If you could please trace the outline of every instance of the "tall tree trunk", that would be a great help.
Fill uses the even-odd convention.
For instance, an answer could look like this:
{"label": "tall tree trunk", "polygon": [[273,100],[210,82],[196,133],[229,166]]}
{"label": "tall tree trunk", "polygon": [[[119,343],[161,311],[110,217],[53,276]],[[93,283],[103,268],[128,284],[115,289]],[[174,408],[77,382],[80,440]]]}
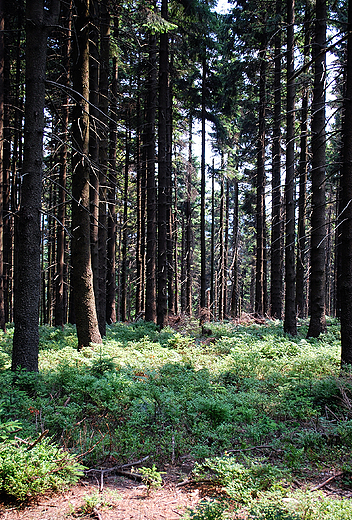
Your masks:
{"label": "tall tree trunk", "polygon": [[193,254],[193,243],[192,220],[192,208],[191,204],[192,190],[192,173],[193,169],[192,152],[193,120],[191,113],[189,116],[189,129],[188,152],[188,157],[186,177],[186,208],[185,212],[186,226],[186,241],[185,239],[186,259],[186,313],[191,317],[192,315],[192,276]]}
{"label": "tall tree trunk", "polygon": [[100,127],[99,120],[100,116],[99,107],[99,34],[98,26],[99,14],[99,6],[97,0],[90,0],[90,7],[89,7],[91,22],[89,25],[89,52],[90,56],[89,65],[89,112],[90,116],[89,121],[89,148],[90,170],[90,196],[89,194],[91,219],[90,238],[91,258],[93,277],[93,284],[97,313],[98,315],[99,297],[99,247],[98,243],[99,229],[99,157]]}
{"label": "tall tree trunk", "polygon": [[239,313],[239,298],[238,275],[238,233],[239,211],[239,200],[238,185],[238,181],[239,180],[235,179],[234,184],[234,201],[233,224],[233,257],[231,269],[232,273],[232,283],[231,306],[231,314],[232,318],[238,317]]}
{"label": "tall tree trunk", "polygon": [[256,279],[255,302],[255,313],[261,317],[265,311],[265,279],[264,258],[265,236],[265,108],[266,86],[266,69],[267,67],[265,43],[263,41],[259,53],[260,61],[259,94],[259,131],[258,140],[257,163],[256,188],[257,195],[256,210]]}
{"label": "tall tree trunk", "polygon": [[275,49],[274,66],[274,101],[272,155],[272,217],[271,250],[271,275],[270,308],[271,316],[278,319],[282,319],[282,295],[283,291],[282,274],[283,257],[282,246],[282,208],[281,185],[281,31],[280,27],[281,17],[281,0],[276,0],[276,17],[277,19],[276,32],[274,40]]}
{"label": "tall tree trunk", "polygon": [[229,180],[226,176],[225,185],[226,183],[225,198],[225,212],[224,235],[224,280],[223,303],[223,315],[225,319],[227,316],[227,289],[228,267],[228,260],[229,238],[229,213],[230,209],[229,190]]}
{"label": "tall tree trunk", "polygon": [[285,255],[285,308],[284,331],[294,336],[297,334],[295,298],[295,214],[294,191],[294,158],[294,142],[295,102],[295,86],[293,78],[294,72],[294,0],[288,0],[287,3],[287,123],[286,146],[286,179],[285,190],[286,212],[286,232]]}
{"label": "tall tree trunk", "polygon": [[224,207],[225,203],[224,199],[225,195],[225,178],[223,168],[223,156],[221,159],[221,173],[220,196],[220,213],[219,236],[220,245],[219,262],[219,288],[218,292],[219,296],[218,301],[218,317],[221,322],[223,319],[224,285]]}
{"label": "tall tree trunk", "polygon": [[147,92],[147,100],[145,141],[147,164],[147,233],[146,256],[146,296],[145,317],[146,321],[156,322],[156,242],[157,238],[156,223],[156,193],[155,170],[155,128],[156,106],[157,81],[156,72],[156,36],[150,33],[149,40],[149,56],[148,69]]}
{"label": "tall tree trunk", "polygon": [[[342,198],[341,211],[343,218],[341,242],[341,248],[342,264],[340,284],[341,290],[341,363],[343,368],[347,365],[352,365],[352,206],[351,202],[352,198],[352,127],[351,123],[352,115],[352,38],[347,39],[346,86],[344,97],[343,142],[343,166],[341,184],[341,194]],[[348,19],[347,34],[352,34],[352,0],[348,1]]]}
{"label": "tall tree trunk", "polygon": [[110,17],[106,0],[100,2],[100,67],[99,90],[99,101],[101,132],[99,147],[99,224],[98,236],[99,266],[98,300],[97,313],[100,335],[106,336],[106,306],[107,290],[106,286],[107,280],[107,241],[108,237],[107,228],[107,196],[108,146],[108,133],[109,83],[110,25]]}
{"label": "tall tree trunk", "polygon": [[115,56],[113,59],[111,91],[110,124],[109,145],[109,176],[108,183],[109,187],[108,192],[108,236],[107,259],[107,290],[106,313],[106,320],[108,324],[116,322],[116,242],[117,236],[116,213],[116,161],[117,139],[117,106],[118,84],[118,66],[117,59]]}
{"label": "tall tree trunk", "polygon": [[0,0],[0,328],[4,331],[6,330],[5,313],[4,282],[4,257],[3,252],[4,248],[3,231],[4,227],[3,222],[4,207],[3,202],[3,185],[4,181],[3,166],[4,166],[3,159],[4,129],[4,34],[5,22],[4,15],[4,0]]}
{"label": "tall tree trunk", "polygon": [[37,0],[26,4],[26,85],[25,122],[25,143],[20,208],[17,215],[16,240],[17,271],[15,277],[15,328],[13,341],[12,364],[13,371],[19,367],[32,371],[38,371],[40,280],[40,249],[41,231],[40,227],[41,209],[44,117],[45,92],[46,53],[49,28],[58,20],[60,4],[59,0],[52,0],[50,8],[45,10],[43,0]]}
{"label": "tall tree trunk", "polygon": [[136,310],[135,308],[136,318],[140,316],[143,309],[142,301],[143,299],[143,287],[142,283],[143,277],[142,268],[143,270],[142,247],[142,217],[142,197],[143,197],[142,190],[143,166],[141,141],[142,143],[142,123],[141,110],[140,87],[140,82],[138,77],[137,111],[136,115],[137,119],[136,140],[136,187],[137,209],[137,226],[136,249]]}
{"label": "tall tree trunk", "polygon": [[206,244],[205,225],[206,185],[206,177],[205,152],[206,130],[205,126],[206,118],[205,120],[206,86],[206,50],[204,49],[204,53],[202,61],[202,95],[201,118],[202,126],[201,133],[202,137],[201,154],[201,218],[200,226],[201,256],[200,304],[200,308],[203,309],[206,307]]}
{"label": "tall tree trunk", "polygon": [[215,272],[215,176],[214,159],[213,157],[212,166],[211,193],[211,248],[210,255],[211,253],[210,268],[211,271],[210,276],[210,306],[213,317],[213,319],[216,318],[215,295],[215,278],[214,280]]}
{"label": "tall tree trunk", "polygon": [[[169,203],[168,197],[168,193],[170,186],[167,158],[167,131],[168,93],[168,32],[160,33],[159,70],[159,107],[158,130],[158,260],[157,323],[162,328],[166,326],[168,321],[168,261],[168,253],[167,249],[168,241],[168,228],[169,224],[167,207]],[[168,6],[167,0],[162,0],[161,11],[161,16],[167,20]]]}
{"label": "tall tree trunk", "polygon": [[127,252],[128,230],[127,223],[128,225],[128,197],[129,175],[129,159],[130,149],[129,126],[130,123],[128,114],[128,118],[126,122],[125,157],[124,182],[123,203],[123,217],[122,240],[122,245],[121,256],[122,254],[120,284],[121,289],[120,296],[120,318],[123,322],[127,321],[127,291],[128,287],[127,280]]}
{"label": "tall tree trunk", "polygon": [[311,315],[308,332],[308,337],[317,337],[326,330],[325,307],[325,241],[326,237],[325,220],[325,180],[326,162],[325,101],[326,65],[326,0],[316,0],[316,10],[315,31],[312,52],[314,63],[314,84],[312,108],[312,123],[311,127],[312,137],[312,203],[311,226],[311,264],[310,287],[310,301]]}
{"label": "tall tree trunk", "polygon": [[[68,150],[69,99],[69,95],[63,91],[62,98],[62,109],[61,122],[62,142],[60,152],[58,199],[58,216],[57,236],[56,238],[57,244],[55,286],[55,299],[54,320],[55,326],[63,326],[66,322],[65,295],[65,246],[66,236],[65,232],[66,218],[66,196],[67,174]],[[63,85],[68,86],[70,78],[70,61],[71,45],[72,23],[72,0],[70,4],[64,11],[65,20],[62,22],[68,26],[68,33],[65,42],[62,42],[63,54],[62,58],[65,65],[65,74],[62,79]]]}
{"label": "tall tree trunk", "polygon": [[[4,319],[5,323],[11,321],[12,300],[11,281],[12,257],[12,240],[13,218],[11,217],[10,206],[11,180],[10,174],[11,166],[10,131],[9,115],[10,97],[10,61],[6,44],[4,48],[3,93],[4,97],[3,116],[3,130],[2,157],[3,195],[3,277],[4,305]],[[17,55],[17,68],[21,70],[22,61]],[[13,155],[16,155],[16,149],[13,145]],[[8,23],[5,16],[5,30]],[[4,37],[6,43],[6,31]],[[17,107],[16,98],[14,102]],[[19,117],[18,109],[16,113]]]}
{"label": "tall tree trunk", "polygon": [[79,349],[92,343],[101,343],[101,337],[99,331],[96,312],[93,284],[90,243],[89,187],[90,171],[88,159],[89,147],[89,0],[76,0],[77,17],[75,19],[75,31],[76,39],[73,43],[73,66],[72,70],[73,88],[77,93],[74,97],[72,132],[74,143],[72,183],[72,237],[71,248],[72,270],[72,287],[74,296],[75,315]]}
{"label": "tall tree trunk", "polygon": [[[299,181],[298,221],[297,238],[297,256],[296,279],[296,312],[299,318],[305,318],[307,314],[305,277],[306,267],[306,215],[307,193],[308,151],[308,141],[307,137],[308,123],[308,112],[309,92],[308,81],[303,86],[301,113],[300,134],[300,153],[298,173]],[[306,2],[306,8],[305,19],[304,62],[307,63],[308,59],[310,40],[310,15],[309,2]]]}
{"label": "tall tree trunk", "polygon": [[[170,63],[168,67],[167,112],[167,126],[166,130],[167,154],[167,195],[168,199],[167,206],[168,233],[167,244],[168,283],[168,309],[171,314],[175,314],[176,312],[175,279],[176,265],[174,261],[174,253],[176,245],[175,236],[176,238],[175,227],[175,214],[173,200],[177,198],[177,187],[172,180],[172,145],[173,123],[172,104],[173,106],[173,92],[171,79],[172,75],[172,63]],[[169,61],[169,47],[168,49],[168,63]]]}

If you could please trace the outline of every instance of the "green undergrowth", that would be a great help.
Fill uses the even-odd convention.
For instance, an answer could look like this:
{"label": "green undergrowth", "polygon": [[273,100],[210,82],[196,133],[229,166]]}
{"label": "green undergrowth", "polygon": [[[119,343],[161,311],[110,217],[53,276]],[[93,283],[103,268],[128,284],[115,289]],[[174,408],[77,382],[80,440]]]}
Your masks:
{"label": "green undergrowth", "polygon": [[[237,326],[232,323],[210,324],[211,337],[203,337],[197,324],[189,323],[177,332],[168,327],[160,333],[156,326],[142,322],[131,324],[117,324],[109,327],[103,345],[93,345],[78,352],[74,326],[66,326],[64,330],[41,326],[39,374],[9,371],[13,328],[0,335],[0,421],[20,421],[22,439],[34,440],[47,429],[47,445],[59,446],[64,452],[80,456],[83,464],[93,466],[112,460],[117,463],[133,462],[149,455],[150,467],[161,468],[164,464],[190,458],[201,464],[219,464],[219,460],[231,462],[230,483],[218,483],[221,487],[232,486],[232,491],[226,490],[229,500],[248,509],[248,513],[260,518],[262,513],[251,509],[262,497],[277,493],[284,499],[294,480],[300,479],[304,482],[324,477],[330,469],[343,472],[339,485],[350,488],[350,452],[352,445],[352,376],[339,373],[340,341],[339,323],[329,321],[327,334],[317,339],[306,339],[307,323],[300,323],[298,336],[293,338],[284,334],[281,322],[269,321],[264,325]],[[220,515],[236,514],[226,507]],[[236,492],[233,482],[243,482]],[[292,514],[302,514],[296,509]],[[261,488],[257,482],[265,482]]]}

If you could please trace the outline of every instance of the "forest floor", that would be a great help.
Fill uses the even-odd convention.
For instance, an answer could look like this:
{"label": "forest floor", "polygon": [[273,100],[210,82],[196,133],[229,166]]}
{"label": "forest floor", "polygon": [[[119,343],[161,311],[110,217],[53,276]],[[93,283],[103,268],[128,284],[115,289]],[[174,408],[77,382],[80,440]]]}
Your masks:
{"label": "forest floor", "polygon": [[[0,501],[0,520],[72,520],[76,519],[81,520],[95,519],[100,520],[178,520],[183,519],[186,512],[194,509],[201,500],[214,499],[212,489],[206,486],[178,485],[180,468],[170,468],[165,477],[162,488],[147,493],[147,487],[143,484],[118,476],[111,476],[106,478],[103,490],[100,494],[98,483],[91,480],[83,480],[77,485],[63,493],[44,496],[22,507]],[[352,492],[340,489],[337,481],[333,479],[320,492],[322,496],[328,497],[352,499]],[[313,481],[308,483],[295,483],[303,490],[318,488],[321,481]],[[235,518],[247,518],[247,514],[243,514]]]}
{"label": "forest floor", "polygon": [[89,519],[108,520],[178,520],[182,518],[187,509],[194,509],[201,498],[199,490],[192,487],[177,487],[174,474],[170,471],[165,479],[164,485],[159,489],[151,491],[148,496],[146,485],[122,477],[116,476],[107,477],[102,493],[99,493],[99,486],[92,480],[84,480],[64,493],[41,497],[34,502],[22,507],[0,502],[0,520],[44,520],[79,519],[84,520]]}

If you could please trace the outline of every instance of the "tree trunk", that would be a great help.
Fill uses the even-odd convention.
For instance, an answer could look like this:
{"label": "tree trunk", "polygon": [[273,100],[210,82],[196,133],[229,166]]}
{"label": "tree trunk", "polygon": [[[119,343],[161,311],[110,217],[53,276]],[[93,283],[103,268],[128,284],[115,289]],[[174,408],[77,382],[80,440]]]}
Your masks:
{"label": "tree trunk", "polygon": [[326,145],[325,114],[326,46],[326,0],[316,0],[316,10],[315,31],[312,52],[314,63],[314,84],[312,108],[312,170],[311,174],[312,182],[311,244],[310,304],[311,315],[308,333],[308,337],[317,337],[326,330],[325,307],[325,241],[326,237],[325,222],[325,181],[326,159],[325,149]]}
{"label": "tree trunk", "polygon": [[202,137],[201,158],[201,221],[200,225],[201,255],[201,273],[200,296],[200,309],[204,309],[206,306],[206,247],[205,224],[205,207],[206,201],[205,196],[206,190],[205,151],[205,141],[206,137],[205,120],[206,85],[206,50],[204,49],[204,53],[202,61],[202,103],[201,110],[202,126],[201,133]]}
{"label": "tree trunk", "polygon": [[214,320],[216,318],[215,295],[215,282],[214,278],[215,272],[215,176],[214,159],[213,157],[212,166],[211,193],[211,235],[210,268],[210,306],[212,315]]}
{"label": "tree trunk", "polygon": [[293,78],[294,70],[294,0],[288,0],[287,3],[287,124],[286,147],[286,179],[285,190],[286,212],[286,232],[285,255],[285,308],[284,331],[295,337],[297,333],[295,299],[295,214],[294,191],[295,163],[294,152],[294,133],[295,111],[295,86]]}
{"label": "tree trunk", "polygon": [[99,33],[98,28],[99,12],[98,14],[99,6],[97,0],[90,0],[90,12],[91,22],[89,26],[89,51],[90,55],[89,68],[89,112],[90,116],[89,121],[89,148],[90,170],[90,196],[89,194],[91,219],[90,236],[91,260],[92,265],[94,294],[98,315],[99,299],[99,247],[98,243],[99,229],[99,145],[100,129],[99,120],[100,116],[99,107]]}
{"label": "tree trunk", "polygon": [[235,179],[234,184],[234,201],[233,224],[233,257],[231,269],[232,273],[232,283],[231,306],[231,317],[234,318],[239,315],[239,298],[238,275],[238,238],[239,200],[238,185],[238,181],[239,180]]}
{"label": "tree trunk", "polygon": [[4,296],[4,258],[3,251],[4,247],[3,232],[4,228],[3,223],[4,206],[3,208],[3,184],[4,180],[3,167],[3,155],[4,133],[4,30],[5,26],[4,13],[4,0],[0,0],[0,328],[4,331],[6,330]]}
{"label": "tree trunk", "polygon": [[255,312],[258,316],[262,316],[265,311],[265,280],[264,257],[265,235],[265,118],[266,74],[267,63],[265,54],[266,54],[265,45],[263,41],[259,54],[260,58],[259,99],[259,130],[258,141],[257,164],[256,187],[257,196],[256,209],[256,279],[255,302]]}
{"label": "tree trunk", "polygon": [[107,289],[106,312],[106,320],[108,324],[116,322],[116,241],[117,237],[116,214],[116,161],[117,139],[117,106],[118,84],[118,68],[117,59],[115,56],[113,60],[111,90],[110,129],[109,140],[109,178],[108,182],[109,186],[108,193],[108,236],[107,259]]}
{"label": "tree trunk", "polygon": [[[299,318],[304,318],[307,316],[305,275],[306,269],[306,225],[307,183],[308,161],[307,131],[309,92],[307,80],[303,86],[300,131],[300,155],[298,172],[299,182],[298,218],[297,241],[297,256],[296,279],[296,312]],[[305,64],[308,60],[310,40],[310,15],[309,2],[306,3],[305,24],[304,59]]]}
{"label": "tree trunk", "polygon": [[[168,32],[160,33],[159,70],[159,107],[158,130],[158,261],[157,322],[161,329],[166,326],[168,321],[168,261],[167,263],[168,252],[167,248],[168,242],[168,228],[169,224],[167,207],[169,203],[168,196],[168,192],[170,187],[168,167],[167,162],[167,122],[168,100]],[[168,5],[166,0],[162,0],[161,10],[161,14],[164,19],[167,19]]]}
{"label": "tree trunk", "polygon": [[106,286],[107,280],[107,241],[108,237],[107,228],[107,196],[108,146],[108,134],[109,80],[110,15],[108,11],[107,0],[100,1],[100,68],[99,91],[99,101],[101,132],[99,147],[99,222],[98,238],[99,258],[99,273],[97,314],[100,334],[104,337],[106,334],[106,306],[107,290]]}
{"label": "tree trunk", "polygon": [[[61,121],[62,143],[60,151],[59,179],[58,196],[58,222],[56,239],[57,243],[56,265],[55,288],[55,299],[54,320],[55,326],[63,326],[66,322],[65,289],[65,247],[66,235],[65,231],[66,219],[66,190],[67,178],[68,144],[69,104],[69,97],[67,93],[63,91],[62,98],[62,110]],[[62,22],[68,26],[68,33],[65,42],[62,42],[63,54],[62,58],[65,65],[65,73],[62,83],[68,87],[70,76],[70,61],[71,45],[72,23],[72,1],[64,14],[66,19]]]}
{"label": "tree trunk", "polygon": [[145,144],[146,148],[147,166],[147,233],[146,256],[146,296],[145,317],[146,321],[156,322],[156,242],[157,238],[156,225],[156,194],[155,171],[155,128],[156,106],[157,81],[156,72],[156,36],[150,33],[149,40],[149,54],[148,71],[146,129],[145,133],[146,139]]}
{"label": "tree trunk", "polygon": [[75,313],[78,341],[78,348],[94,343],[101,343],[101,337],[99,331],[97,319],[93,286],[93,279],[90,244],[89,186],[90,171],[88,159],[89,141],[89,0],[76,0],[77,17],[75,19],[75,31],[76,39],[73,43],[73,90],[78,93],[74,96],[74,101],[72,131],[74,152],[73,157],[72,190],[72,239],[71,248],[72,270],[72,287],[74,298]]}
{"label": "tree trunk", "polygon": [[[341,363],[343,368],[347,365],[352,365],[352,206],[351,202],[352,198],[352,127],[351,123],[352,113],[352,38],[347,39],[346,86],[344,97],[343,142],[343,165],[341,185],[341,196],[342,198],[341,211],[343,218],[341,242],[341,258],[342,264],[340,284],[341,290]],[[352,0],[348,1],[348,19],[347,34],[351,34],[352,28]]]}
{"label": "tree trunk", "polygon": [[224,316],[223,314],[224,302],[224,207],[225,203],[224,199],[225,195],[225,178],[223,168],[223,156],[221,162],[221,173],[220,196],[220,213],[219,236],[220,245],[219,262],[219,288],[218,295],[219,293],[218,304],[218,317],[221,322]]}
{"label": "tree trunk", "polygon": [[193,253],[193,243],[192,220],[192,208],[191,204],[192,190],[192,174],[193,168],[192,153],[193,119],[191,113],[189,116],[189,129],[188,152],[188,157],[186,177],[186,209],[185,213],[186,225],[186,234],[185,247],[186,251],[185,255],[186,265],[186,282],[185,280],[186,288],[186,312],[191,318],[192,314],[192,275]]}
{"label": "tree trunk", "polygon": [[12,358],[12,370],[21,367],[30,371],[38,371],[40,280],[40,249],[41,231],[40,226],[41,208],[44,118],[46,57],[48,30],[58,20],[60,4],[58,0],[51,2],[50,9],[44,10],[44,0],[37,0],[26,4],[26,85],[25,122],[24,134],[25,138],[25,143],[20,206],[17,216],[16,235],[16,245],[17,271],[15,277],[15,307],[14,311],[15,323]]}
{"label": "tree trunk", "polygon": [[282,246],[282,208],[281,185],[281,31],[280,27],[281,15],[281,0],[276,0],[276,13],[277,21],[276,32],[274,40],[275,44],[274,71],[274,99],[273,122],[272,161],[272,206],[271,261],[271,279],[270,302],[270,311],[272,318],[282,319],[282,295],[283,291],[282,274],[283,257]]}
{"label": "tree trunk", "polygon": [[128,216],[128,198],[129,176],[129,156],[130,152],[129,127],[129,115],[126,122],[125,157],[124,182],[123,203],[123,217],[122,240],[122,245],[121,256],[122,254],[120,285],[121,289],[120,298],[120,318],[123,322],[127,321],[127,290],[128,286],[127,281],[127,252],[128,230],[127,226]]}

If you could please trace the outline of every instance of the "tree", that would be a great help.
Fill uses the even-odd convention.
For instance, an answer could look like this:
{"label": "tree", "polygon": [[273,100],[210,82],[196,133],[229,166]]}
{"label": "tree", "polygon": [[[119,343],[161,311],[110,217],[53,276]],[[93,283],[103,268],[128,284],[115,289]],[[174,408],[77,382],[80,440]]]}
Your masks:
{"label": "tree", "polygon": [[156,106],[157,81],[156,74],[156,39],[155,34],[149,34],[149,53],[148,68],[147,91],[146,116],[145,141],[146,151],[147,173],[147,232],[146,255],[146,294],[145,319],[148,321],[156,322],[157,315],[156,312],[156,242],[157,238],[156,233],[156,192],[155,169],[155,128]]}
{"label": "tree", "polygon": [[[169,195],[170,189],[170,177],[171,173],[168,167],[168,145],[167,130],[168,110],[169,88],[169,72],[168,68],[169,54],[168,48],[169,40],[168,32],[162,32],[160,36],[159,67],[159,100],[158,123],[158,267],[157,316],[157,323],[161,328],[167,325],[168,299],[168,236],[170,205]],[[166,21],[168,16],[168,4],[167,0],[163,0],[161,7],[161,15]]]}
{"label": "tree", "polygon": [[286,212],[286,233],[285,256],[285,308],[284,331],[294,336],[297,334],[296,319],[295,296],[295,216],[294,189],[294,169],[295,165],[294,134],[295,104],[294,63],[294,0],[288,0],[287,3],[287,124],[286,147],[286,179],[285,190]]}
{"label": "tree", "polygon": [[75,4],[76,8],[75,29],[75,40],[73,44],[73,61],[72,74],[74,94],[74,105],[72,117],[73,154],[72,191],[72,240],[71,244],[72,278],[72,285],[78,341],[78,347],[87,346],[91,343],[101,343],[101,337],[98,326],[95,303],[91,258],[90,241],[89,186],[90,170],[88,158],[89,148],[89,0],[77,0]]}
{"label": "tree", "polygon": [[[344,96],[343,131],[343,164],[341,184],[341,214],[343,221],[342,225],[341,248],[341,258],[342,264],[340,285],[341,289],[341,361],[342,367],[348,365],[352,365],[352,203],[352,128],[351,124],[352,112],[352,39],[348,37],[347,44],[346,79],[346,84]],[[351,35],[352,27],[352,0],[348,1],[348,19],[347,34]]]}
{"label": "tree", "polygon": [[311,146],[312,150],[312,169],[311,173],[312,185],[311,243],[310,305],[311,309],[311,314],[308,332],[308,337],[317,337],[326,330],[325,307],[325,241],[326,237],[325,222],[325,206],[326,150],[325,111],[326,51],[326,0],[316,0],[316,11],[314,37],[312,48],[312,55],[314,63],[314,83],[312,107],[312,122],[311,126],[312,138]]}
{"label": "tree", "polygon": [[281,319],[282,315],[282,255],[282,217],[281,182],[281,78],[281,30],[280,26],[281,18],[281,0],[276,0],[276,31],[274,39],[274,98],[273,121],[272,152],[272,221],[271,244],[271,289],[270,293],[271,311],[271,317]]}
{"label": "tree", "polygon": [[[310,90],[307,78],[303,78],[303,91],[301,95],[302,99],[300,130],[300,154],[298,170],[299,186],[298,215],[297,238],[297,256],[296,279],[296,310],[298,317],[303,318],[307,316],[306,301],[305,276],[306,262],[306,213],[307,191],[308,155],[308,112],[309,94]],[[308,58],[310,39],[310,12],[309,1],[307,0],[305,8],[304,31],[304,63],[308,63]]]}
{"label": "tree", "polygon": [[60,6],[59,0],[52,0],[49,6],[44,6],[44,0],[34,0],[26,3],[26,83],[25,126],[24,130],[25,142],[21,189],[20,207],[16,219],[16,240],[15,244],[17,261],[15,279],[15,291],[14,312],[15,326],[12,357],[12,370],[21,367],[31,371],[38,371],[40,278],[41,227],[40,229],[41,208],[43,153],[44,112],[45,100],[45,80],[47,49],[47,40],[50,28],[55,24],[58,19]]}
{"label": "tree", "polygon": [[259,127],[258,140],[257,161],[256,184],[257,201],[256,206],[256,278],[255,305],[255,313],[258,315],[264,315],[266,311],[266,301],[265,256],[265,120],[266,72],[267,66],[265,37],[263,34],[259,54],[260,64],[259,87]]}

